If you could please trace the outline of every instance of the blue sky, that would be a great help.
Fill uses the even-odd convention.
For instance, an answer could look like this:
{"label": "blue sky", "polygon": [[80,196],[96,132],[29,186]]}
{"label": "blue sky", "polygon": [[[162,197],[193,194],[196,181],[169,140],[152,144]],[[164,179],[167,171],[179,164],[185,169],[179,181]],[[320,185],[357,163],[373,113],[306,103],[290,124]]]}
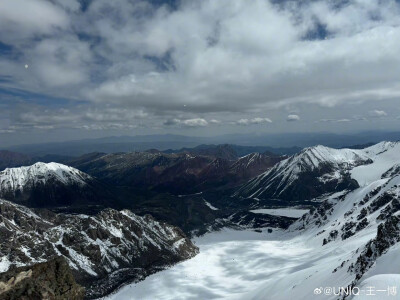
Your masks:
{"label": "blue sky", "polygon": [[162,133],[178,133],[188,135],[209,135],[254,132],[308,132],[317,131],[350,132],[369,130],[396,130],[400,124],[399,96],[400,6],[398,2],[390,0],[323,1],[207,0],[203,1],[75,0],[1,0],[0,5],[0,141],[2,145],[102,136]]}

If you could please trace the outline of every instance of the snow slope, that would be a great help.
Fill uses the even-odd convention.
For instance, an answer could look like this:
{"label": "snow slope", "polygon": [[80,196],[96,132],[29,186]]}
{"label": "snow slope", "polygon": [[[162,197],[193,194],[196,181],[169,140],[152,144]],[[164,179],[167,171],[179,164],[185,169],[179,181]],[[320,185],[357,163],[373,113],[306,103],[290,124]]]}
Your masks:
{"label": "snow slope", "polygon": [[382,174],[387,171],[391,168],[397,163],[399,163],[400,147],[400,142],[382,142],[380,143],[365,149],[359,150],[359,152],[363,153],[373,160],[373,163],[371,164],[359,166],[355,168],[350,172],[352,177],[358,182],[361,187],[381,178]]}
{"label": "snow slope", "polygon": [[358,295],[353,295],[353,300],[400,300],[400,293],[399,288],[400,278],[400,274],[380,274],[368,278],[361,282],[358,286],[360,290]]}

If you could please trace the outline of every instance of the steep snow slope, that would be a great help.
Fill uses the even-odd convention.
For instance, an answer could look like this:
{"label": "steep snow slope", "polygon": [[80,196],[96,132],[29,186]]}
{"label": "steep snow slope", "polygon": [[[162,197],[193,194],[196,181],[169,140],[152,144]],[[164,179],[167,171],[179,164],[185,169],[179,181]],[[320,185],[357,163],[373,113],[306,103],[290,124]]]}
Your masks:
{"label": "steep snow slope", "polygon": [[[384,299],[393,300],[400,300],[399,286],[400,278],[400,274],[380,274],[375,276],[370,277],[363,281],[359,284],[360,294],[356,295],[351,299],[355,300],[380,300]],[[395,287],[397,289],[392,289]]]}
{"label": "steep snow slope", "polygon": [[381,178],[384,173],[393,167],[399,162],[400,144],[399,142],[382,142],[380,143],[365,149],[359,151],[363,153],[369,157],[375,163],[368,165],[359,166],[355,168],[350,172],[352,177],[362,186],[370,183]]}
{"label": "steep snow slope", "polygon": [[98,296],[108,292],[123,282],[129,279],[141,279],[158,268],[164,267],[193,256],[197,254],[197,249],[185,236],[180,229],[154,220],[151,216],[140,217],[127,210],[119,211],[107,209],[94,216],[55,214],[45,210],[34,212],[28,208],[0,199],[0,272],[4,272],[12,266],[21,266],[46,261],[56,256],[64,256],[72,269],[79,283],[83,284],[87,289],[88,296]]}

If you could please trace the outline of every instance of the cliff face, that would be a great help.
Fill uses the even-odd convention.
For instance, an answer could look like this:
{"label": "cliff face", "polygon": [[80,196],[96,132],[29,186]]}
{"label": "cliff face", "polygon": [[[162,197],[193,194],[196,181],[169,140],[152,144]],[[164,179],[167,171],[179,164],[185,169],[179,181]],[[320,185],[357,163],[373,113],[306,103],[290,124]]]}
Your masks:
{"label": "cliff face", "polygon": [[95,298],[102,296],[110,292],[124,282],[139,280],[158,270],[194,256],[198,253],[197,249],[179,228],[157,221],[148,215],[143,217],[138,216],[127,210],[119,211],[111,209],[104,210],[94,216],[57,214],[44,210],[32,210],[8,201],[0,200],[0,272],[6,271],[13,267],[25,266],[44,262],[55,257],[62,256],[68,263],[76,280],[86,288],[86,297]]}
{"label": "cliff face", "polygon": [[4,300],[32,300],[36,299],[51,300],[62,300],[70,299],[79,300],[84,298],[85,292],[84,288],[77,284],[67,263],[63,258],[59,257],[52,260],[42,263],[27,267],[21,267],[12,269],[7,272],[0,274],[0,298]]}

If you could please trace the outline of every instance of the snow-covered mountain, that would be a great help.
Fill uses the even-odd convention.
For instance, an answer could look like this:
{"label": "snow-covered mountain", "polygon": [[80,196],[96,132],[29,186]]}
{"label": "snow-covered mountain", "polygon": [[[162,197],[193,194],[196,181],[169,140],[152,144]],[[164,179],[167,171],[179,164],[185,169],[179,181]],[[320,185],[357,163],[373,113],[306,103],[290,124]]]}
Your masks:
{"label": "snow-covered mountain", "polygon": [[[372,180],[376,177],[375,173],[378,172],[380,176],[392,166],[397,154],[400,149],[400,144],[393,142],[383,142],[365,149],[334,149],[323,146],[318,146],[307,148],[295,155],[287,159],[282,161],[271,169],[246,183],[236,191],[235,195],[247,198],[278,199],[290,201],[309,200],[325,194],[346,190],[351,190]],[[371,167],[373,162],[375,166]],[[370,172],[372,167],[374,171]]]}
{"label": "snow-covered mountain", "polygon": [[54,163],[45,163],[39,162],[30,166],[15,168],[8,168],[1,172],[0,173],[0,190],[11,190],[15,192],[23,192],[24,189],[40,184],[45,184],[49,182],[58,182],[67,185],[72,184],[85,185],[87,180],[91,180],[90,176],[74,168],[62,164]]}
{"label": "snow-covered mountain", "polygon": [[148,215],[143,217],[138,216],[127,210],[118,211],[111,209],[106,209],[93,216],[55,214],[45,210],[32,210],[5,200],[0,200],[0,272],[6,271],[12,266],[23,266],[46,261],[54,257],[63,256],[69,264],[78,282],[87,288],[87,296],[93,297],[107,293],[126,280],[137,280],[142,279],[156,270],[194,256],[198,250],[183,233],[180,229],[166,224],[158,222]]}
{"label": "snow-covered mountain", "polygon": [[8,168],[0,172],[0,197],[9,200],[32,207],[53,207],[70,205],[74,205],[78,206],[87,204],[98,205],[104,204],[105,200],[108,196],[103,185],[98,182],[91,176],[71,167],[57,163],[44,163],[38,162],[31,166],[27,166],[15,168]]}
{"label": "snow-covered mountain", "polygon": [[[394,294],[389,294],[389,289],[398,288],[396,281],[399,277],[398,260],[400,256],[400,174],[399,170],[400,156],[400,143],[390,142],[383,142],[365,149],[355,150],[344,149],[335,151],[337,155],[335,161],[341,161],[346,163],[345,167],[351,166],[350,174],[361,186],[351,191],[344,190],[319,199],[322,205],[313,209],[292,225],[285,234],[289,244],[298,243],[299,247],[309,248],[309,253],[294,270],[285,274],[285,279],[278,282],[273,280],[247,295],[248,299],[261,299],[266,292],[274,299],[291,299],[295,294],[297,299],[346,299],[352,299],[354,295],[347,297],[344,292],[339,296],[333,294],[332,286],[338,294],[340,287],[349,290],[354,287],[362,289],[365,297],[368,286],[374,287],[373,294],[377,295],[377,299],[397,299]],[[371,160],[368,164],[358,164],[360,156],[362,160]],[[313,291],[320,288],[322,295],[317,291]],[[326,287],[331,290],[326,294]],[[354,299],[364,299],[362,296]]]}
{"label": "snow-covered mountain", "polygon": [[[400,176],[398,167],[400,163],[400,144],[384,142],[365,149],[357,150],[333,150],[327,149],[316,152],[314,158],[319,154],[324,153],[323,159],[309,159],[306,165],[320,170],[319,166],[329,160],[330,164],[343,170],[352,180],[356,180],[359,186],[319,196],[320,205],[304,215],[286,230],[274,229],[272,233],[266,230],[257,235],[253,232],[236,232],[228,231],[207,235],[199,239],[197,243],[200,247],[200,255],[169,270],[164,271],[136,286],[127,287],[106,299],[158,299],[169,300],[183,298],[192,299],[250,299],[254,300],[273,299],[277,300],[298,299],[302,300],[317,299],[336,300],[399,299],[400,257]],[[172,280],[177,283],[171,288],[165,285]],[[299,180],[305,174],[298,171]],[[163,286],[163,290],[156,290],[156,286]],[[316,172],[315,176],[320,177],[322,172]],[[290,159],[282,163],[288,166]]]}

